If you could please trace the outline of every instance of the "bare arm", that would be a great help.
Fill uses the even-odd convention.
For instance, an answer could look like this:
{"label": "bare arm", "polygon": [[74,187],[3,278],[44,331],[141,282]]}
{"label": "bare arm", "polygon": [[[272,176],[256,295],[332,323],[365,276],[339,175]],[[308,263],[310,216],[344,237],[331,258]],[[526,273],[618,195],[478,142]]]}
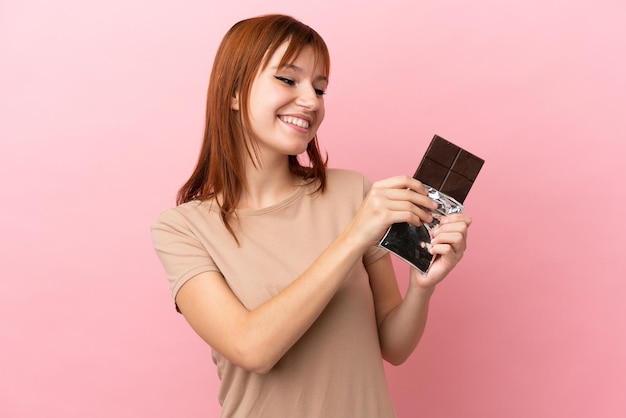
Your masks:
{"label": "bare arm", "polygon": [[214,348],[239,366],[260,373],[267,372],[302,335],[311,325],[319,315],[335,293],[344,278],[361,255],[361,249],[346,236],[342,236],[333,243],[304,274],[273,298],[252,311],[248,311],[235,296],[219,273],[214,272],[202,273],[190,280],[182,287],[177,296],[177,303],[182,313],[197,333]]}
{"label": "bare arm", "polygon": [[391,224],[397,222],[421,223],[421,219],[430,220],[430,214],[419,207],[432,204],[421,184],[413,179],[403,176],[375,183],[352,222],[303,274],[280,293],[254,310],[248,311],[234,295],[221,276],[215,272],[202,273],[189,280],[178,292],[176,301],[181,311],[194,330],[209,344],[232,362],[243,368],[261,373],[269,371],[284,354],[306,331],[322,312],[353,266],[362,256],[365,250],[375,243]]}
{"label": "bare arm", "polygon": [[402,364],[414,350],[422,336],[426,325],[430,299],[438,283],[442,281],[462,257],[466,247],[467,230],[472,220],[465,215],[453,215],[444,219],[433,241],[433,253],[440,255],[435,261],[427,276],[423,277],[420,272],[415,269],[411,269],[408,289],[403,301],[398,289],[390,257],[386,256],[378,260],[367,267],[374,296],[381,348],[384,358],[392,364]]}

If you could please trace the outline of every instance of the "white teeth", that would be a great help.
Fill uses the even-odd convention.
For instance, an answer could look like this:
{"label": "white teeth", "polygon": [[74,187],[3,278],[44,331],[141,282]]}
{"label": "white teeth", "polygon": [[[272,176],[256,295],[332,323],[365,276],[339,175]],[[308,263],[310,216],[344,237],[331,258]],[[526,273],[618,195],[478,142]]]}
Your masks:
{"label": "white teeth", "polygon": [[290,116],[281,116],[280,118],[283,122],[295,125],[302,128],[308,128],[309,126],[309,122],[305,120],[296,117]]}

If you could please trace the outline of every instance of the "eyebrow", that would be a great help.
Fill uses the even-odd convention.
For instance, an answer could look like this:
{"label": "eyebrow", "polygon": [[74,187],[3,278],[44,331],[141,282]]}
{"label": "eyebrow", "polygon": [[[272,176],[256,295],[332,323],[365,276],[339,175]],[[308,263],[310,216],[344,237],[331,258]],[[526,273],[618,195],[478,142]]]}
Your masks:
{"label": "eyebrow", "polygon": [[[293,64],[287,64],[281,67],[280,66],[281,70],[283,68],[288,70],[292,70],[296,72],[301,73],[303,72],[303,69]],[[328,81],[328,77],[321,75],[317,77],[314,79],[317,81]],[[277,66],[271,66],[270,69],[273,70],[278,71],[279,67]]]}

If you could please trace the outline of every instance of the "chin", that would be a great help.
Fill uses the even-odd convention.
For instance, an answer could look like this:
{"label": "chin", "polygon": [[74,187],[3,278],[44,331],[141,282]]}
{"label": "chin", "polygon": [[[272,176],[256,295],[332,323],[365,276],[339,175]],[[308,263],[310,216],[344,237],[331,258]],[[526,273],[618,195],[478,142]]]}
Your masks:
{"label": "chin", "polygon": [[285,150],[288,155],[299,155],[305,153],[307,149],[308,145],[310,141],[307,142],[303,144],[300,144],[296,145]]}

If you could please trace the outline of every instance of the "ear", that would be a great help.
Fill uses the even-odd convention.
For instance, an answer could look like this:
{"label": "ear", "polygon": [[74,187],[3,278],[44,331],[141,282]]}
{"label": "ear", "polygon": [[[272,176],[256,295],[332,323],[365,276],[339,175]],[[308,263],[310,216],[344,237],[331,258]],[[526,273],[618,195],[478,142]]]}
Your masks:
{"label": "ear", "polygon": [[237,111],[241,110],[240,109],[239,100],[239,93],[237,92],[231,99],[231,109]]}

